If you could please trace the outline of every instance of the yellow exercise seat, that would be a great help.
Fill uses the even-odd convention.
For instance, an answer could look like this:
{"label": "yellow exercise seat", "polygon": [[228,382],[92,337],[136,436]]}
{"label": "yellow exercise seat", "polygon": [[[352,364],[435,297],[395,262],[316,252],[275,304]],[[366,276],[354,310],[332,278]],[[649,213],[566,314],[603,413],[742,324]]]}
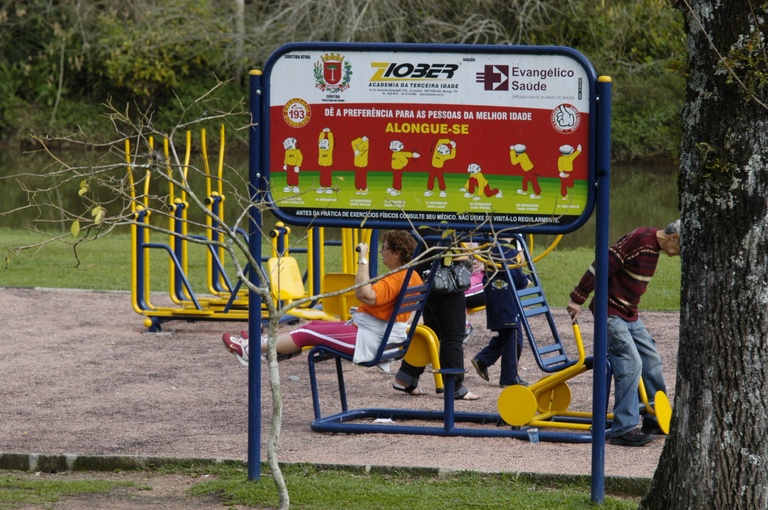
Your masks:
{"label": "yellow exercise seat", "polygon": [[[322,298],[322,308],[325,313],[339,318],[339,320],[346,321],[351,318],[351,309],[360,305],[360,302],[355,295],[354,290],[350,290],[339,295],[326,297]],[[328,293],[350,288],[354,286],[356,274],[351,273],[326,273],[323,277],[321,284],[321,293]]]}
{"label": "yellow exercise seat", "polygon": [[[271,293],[274,299],[288,303],[308,296],[304,287],[302,275],[295,258],[288,256],[282,257],[273,257],[267,260],[267,269]],[[338,318],[327,314],[322,310],[308,307],[299,307],[291,309],[288,314],[305,320],[338,320]]]}
{"label": "yellow exercise seat", "polygon": [[[308,296],[303,281],[302,274],[295,258],[288,256],[270,258],[267,263],[268,275],[272,295],[275,299],[288,303]],[[307,320],[339,320],[346,321],[351,318],[351,308],[359,306],[360,302],[356,297],[354,291],[350,290],[339,295],[322,298],[321,303],[322,309],[306,307],[293,308],[288,314]],[[326,273],[323,277],[321,284],[321,293],[327,293],[349,288],[355,285],[355,274],[349,273]]]}
{"label": "yellow exercise seat", "polygon": [[439,359],[439,341],[436,334],[430,328],[423,324],[418,324],[407,351],[403,359],[411,365],[418,367],[424,367],[431,363],[435,381],[435,387],[438,391],[444,388],[442,375],[438,372],[441,367]]}

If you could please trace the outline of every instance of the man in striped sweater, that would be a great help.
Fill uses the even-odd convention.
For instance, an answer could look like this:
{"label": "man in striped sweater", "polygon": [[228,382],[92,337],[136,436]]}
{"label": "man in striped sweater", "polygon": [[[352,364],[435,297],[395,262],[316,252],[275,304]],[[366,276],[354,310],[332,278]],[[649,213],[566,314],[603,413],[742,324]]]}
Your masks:
{"label": "man in striped sweater", "polygon": [[[654,395],[658,390],[667,391],[662,371],[662,362],[654,341],[638,316],[638,305],[656,269],[660,252],[664,252],[669,256],[680,255],[680,219],[663,229],[649,228],[639,228],[623,237],[609,249],[607,341],[608,357],[612,367],[615,389],[614,417],[610,435],[612,444],[628,446],[642,446],[652,441],[655,434],[663,433],[654,418],[644,415],[642,427],[638,428],[640,419],[638,387],[641,375],[648,395]],[[575,322],[583,304],[595,288],[595,264],[593,262],[571,294],[567,310]],[[590,309],[594,314],[594,299],[590,304]]]}

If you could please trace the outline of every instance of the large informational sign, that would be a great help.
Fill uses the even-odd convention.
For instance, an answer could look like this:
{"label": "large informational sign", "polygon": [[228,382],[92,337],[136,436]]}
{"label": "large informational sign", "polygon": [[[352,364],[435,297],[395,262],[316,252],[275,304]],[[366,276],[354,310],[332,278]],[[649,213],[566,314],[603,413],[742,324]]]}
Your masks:
{"label": "large informational sign", "polygon": [[497,229],[515,227],[532,232],[570,232],[585,223],[594,205],[595,73],[590,63],[576,50],[558,47],[304,43],[284,46],[271,56],[264,69],[264,93],[261,117],[263,142],[262,169],[281,220],[300,225],[360,226],[363,221],[367,228],[407,228],[412,225],[451,225],[456,228]]}

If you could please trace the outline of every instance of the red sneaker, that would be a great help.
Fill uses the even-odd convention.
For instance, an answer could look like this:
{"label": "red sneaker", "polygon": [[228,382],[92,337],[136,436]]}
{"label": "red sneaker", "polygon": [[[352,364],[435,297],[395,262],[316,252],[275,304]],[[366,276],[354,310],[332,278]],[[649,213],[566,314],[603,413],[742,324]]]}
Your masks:
{"label": "red sneaker", "polygon": [[230,352],[235,354],[240,362],[242,364],[247,366],[249,362],[249,342],[246,333],[245,337],[240,337],[227,333],[223,333],[222,339],[225,346]]}

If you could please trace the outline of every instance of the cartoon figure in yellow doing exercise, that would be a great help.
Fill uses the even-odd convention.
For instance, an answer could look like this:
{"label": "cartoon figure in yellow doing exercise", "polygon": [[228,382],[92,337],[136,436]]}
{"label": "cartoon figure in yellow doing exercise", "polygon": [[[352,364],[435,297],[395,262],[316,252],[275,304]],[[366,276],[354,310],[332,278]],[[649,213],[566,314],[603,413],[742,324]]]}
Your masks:
{"label": "cartoon figure in yellow doing exercise", "polygon": [[580,143],[575,150],[571,145],[565,144],[559,148],[561,155],[558,159],[558,165],[559,175],[561,179],[561,194],[562,200],[568,200],[568,189],[574,187],[574,180],[572,176],[573,166],[575,158],[579,156],[582,150],[582,146]]}
{"label": "cartoon figure in yellow doing exercise", "polygon": [[283,169],[287,172],[286,177],[286,186],[283,192],[292,192],[296,193],[300,192],[299,183],[299,177],[300,167],[303,161],[303,155],[301,151],[298,147],[298,143],[296,138],[290,137],[284,140],[283,144],[285,151]]}
{"label": "cartoon figure in yellow doing exercise", "polygon": [[491,197],[502,198],[502,192],[497,188],[491,188],[487,180],[482,174],[481,167],[477,164],[473,163],[468,165],[468,169],[467,170],[470,176],[464,186],[458,190],[464,193],[464,198],[471,198],[476,201],[481,199],[484,196],[489,198]]}
{"label": "cartoon figure in yellow doing exercise", "polygon": [[355,184],[356,194],[363,195],[368,194],[367,179],[367,170],[369,155],[369,140],[367,136],[363,136],[357,138],[351,142],[354,156],[353,163],[355,170]]}
{"label": "cartoon figure in yellow doing exercise", "polygon": [[437,139],[433,152],[431,166],[428,177],[427,190],[423,193],[427,198],[433,194],[435,180],[437,180],[440,191],[439,196],[446,197],[446,186],[444,178],[443,169],[445,162],[456,157],[456,142],[445,138]]}
{"label": "cartoon figure in yellow doing exercise", "polygon": [[401,194],[402,186],[402,178],[403,170],[411,158],[417,159],[421,155],[417,152],[408,152],[401,150],[404,148],[404,144],[397,140],[393,140],[390,144],[390,150],[392,151],[391,162],[391,167],[393,171],[393,182],[392,187],[387,189],[387,193],[393,196],[397,196]]}
{"label": "cartoon figure in yellow doing exercise", "polygon": [[528,155],[524,144],[515,144],[510,147],[510,160],[513,166],[519,164],[523,171],[522,188],[517,190],[517,194],[527,195],[528,185],[530,183],[534,192],[530,196],[531,199],[537,199],[541,198],[541,188],[538,182],[538,175],[533,171],[534,166]]}
{"label": "cartoon figure in yellow doing exercise", "polygon": [[332,174],[331,167],[333,163],[334,136],[330,129],[326,127],[321,132],[318,139],[318,164],[320,168],[320,186],[317,190],[317,193],[333,193],[332,186]]}

